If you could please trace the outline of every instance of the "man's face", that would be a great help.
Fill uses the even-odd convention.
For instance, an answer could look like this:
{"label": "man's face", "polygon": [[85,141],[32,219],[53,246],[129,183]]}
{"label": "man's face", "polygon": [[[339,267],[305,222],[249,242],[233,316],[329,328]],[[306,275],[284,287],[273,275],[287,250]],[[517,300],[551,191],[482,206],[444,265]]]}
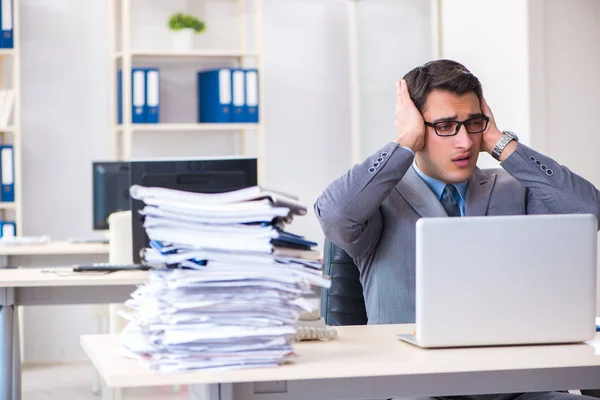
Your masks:
{"label": "man's face", "polygon": [[[433,126],[426,126],[424,148],[416,154],[417,165],[426,175],[446,183],[456,183],[466,181],[470,178],[476,166],[481,144],[483,133],[468,133],[463,124],[455,136],[438,136]],[[428,96],[423,111],[423,119],[427,122],[433,123],[446,120],[463,121],[482,115],[479,98],[472,92],[459,96],[448,92],[435,89]],[[438,125],[438,132],[451,126]]]}

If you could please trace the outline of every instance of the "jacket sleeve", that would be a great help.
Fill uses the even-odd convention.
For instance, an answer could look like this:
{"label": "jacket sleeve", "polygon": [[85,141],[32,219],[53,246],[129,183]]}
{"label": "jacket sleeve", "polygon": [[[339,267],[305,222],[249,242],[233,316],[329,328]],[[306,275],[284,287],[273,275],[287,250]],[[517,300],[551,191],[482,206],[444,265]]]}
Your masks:
{"label": "jacket sleeve", "polygon": [[528,194],[527,214],[534,214],[548,213],[557,214],[568,214],[587,213],[594,214],[598,220],[600,230],[600,193],[593,184],[571,171],[565,166],[561,165],[551,158],[535,151],[522,143],[518,143],[516,150],[500,164],[513,177],[526,187]]}
{"label": "jacket sleeve", "polygon": [[412,163],[414,156],[411,150],[400,146],[395,142],[391,142],[380,150],[352,168],[346,173],[333,181],[318,198],[314,205],[314,210],[326,238],[343,249],[354,259],[358,259],[364,256],[374,249],[380,238],[382,229],[382,217],[380,211],[380,206],[394,188],[403,177]]}

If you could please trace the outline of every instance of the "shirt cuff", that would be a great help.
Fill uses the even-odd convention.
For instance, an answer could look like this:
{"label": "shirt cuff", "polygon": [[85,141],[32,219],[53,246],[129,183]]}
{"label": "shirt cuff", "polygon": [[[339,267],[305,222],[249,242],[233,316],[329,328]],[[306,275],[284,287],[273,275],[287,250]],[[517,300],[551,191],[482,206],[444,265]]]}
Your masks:
{"label": "shirt cuff", "polygon": [[405,149],[406,149],[411,152],[413,156],[415,156],[415,152],[410,148],[405,146],[399,146],[401,147]]}
{"label": "shirt cuff", "polygon": [[413,156],[415,156],[415,152],[412,149],[408,147],[399,145],[396,141],[393,141],[391,142],[407,150],[412,153]]}

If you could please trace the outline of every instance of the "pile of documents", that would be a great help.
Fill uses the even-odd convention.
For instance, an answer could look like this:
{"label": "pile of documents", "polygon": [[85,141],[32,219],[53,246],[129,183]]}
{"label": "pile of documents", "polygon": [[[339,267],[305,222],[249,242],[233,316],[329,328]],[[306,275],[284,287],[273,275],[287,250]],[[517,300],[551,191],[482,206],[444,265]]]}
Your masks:
{"label": "pile of documents", "polygon": [[139,287],[125,304],[130,310],[121,314],[130,321],[121,335],[122,350],[128,355],[140,359],[153,370],[164,372],[199,369],[221,369],[277,366],[285,362],[293,355],[293,344],[300,312],[311,312],[311,307],[303,297],[311,292],[311,286],[330,287],[330,280],[323,276],[319,253],[312,248],[317,244],[297,235],[286,232],[284,228],[294,217],[306,215],[306,208],[293,197],[255,187],[220,194],[204,194],[178,191],[169,189],[132,186],[130,192],[132,197],[145,203],[142,211],[144,227],[150,243],[142,252],[144,263],[152,266],[148,283]]}

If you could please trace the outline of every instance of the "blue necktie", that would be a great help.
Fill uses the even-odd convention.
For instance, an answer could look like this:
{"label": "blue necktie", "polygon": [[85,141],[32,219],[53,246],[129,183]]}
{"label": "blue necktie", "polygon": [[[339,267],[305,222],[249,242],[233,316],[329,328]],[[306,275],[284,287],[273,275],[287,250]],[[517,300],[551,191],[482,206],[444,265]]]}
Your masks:
{"label": "blue necktie", "polygon": [[449,184],[445,186],[445,187],[440,200],[449,217],[460,217],[460,209],[457,201],[455,196],[456,188],[453,184]]}

